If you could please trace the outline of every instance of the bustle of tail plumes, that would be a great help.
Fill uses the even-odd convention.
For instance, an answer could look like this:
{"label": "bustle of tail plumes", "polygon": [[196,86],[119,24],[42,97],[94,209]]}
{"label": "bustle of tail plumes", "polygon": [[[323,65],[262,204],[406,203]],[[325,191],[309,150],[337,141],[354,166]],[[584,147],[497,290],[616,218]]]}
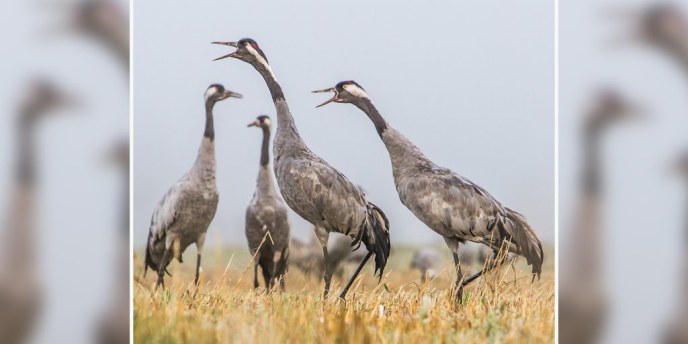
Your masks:
{"label": "bustle of tail plumes", "polygon": [[[146,276],[148,268],[151,268],[156,274],[158,270],[158,266],[153,259],[150,246],[151,244],[151,235],[153,235],[149,233],[149,235],[146,246],[145,258],[145,262],[144,277]],[[166,266],[165,271],[166,275],[172,276],[170,272],[168,271]]]}
{"label": "bustle of tail plumes", "polygon": [[144,277],[147,273],[149,266],[153,271],[157,272],[158,268],[157,264],[153,261],[150,249],[151,234],[149,232],[149,236],[148,239],[146,243],[145,262]]}
{"label": "bustle of tail plumes", "polygon": [[525,257],[528,264],[532,266],[533,280],[536,274],[539,280],[544,256],[541,242],[537,235],[530,226],[523,215],[506,207],[506,219],[502,225],[501,221],[498,225],[501,239],[511,241],[510,251]]}
{"label": "bustle of tail plumes", "polygon": [[389,222],[383,211],[375,205],[369,202],[367,205],[367,219],[359,232],[359,237],[352,243],[352,247],[358,244],[359,247],[362,241],[368,251],[374,253],[375,257],[375,271],[378,275],[379,279],[381,280],[391,249],[389,233]]}

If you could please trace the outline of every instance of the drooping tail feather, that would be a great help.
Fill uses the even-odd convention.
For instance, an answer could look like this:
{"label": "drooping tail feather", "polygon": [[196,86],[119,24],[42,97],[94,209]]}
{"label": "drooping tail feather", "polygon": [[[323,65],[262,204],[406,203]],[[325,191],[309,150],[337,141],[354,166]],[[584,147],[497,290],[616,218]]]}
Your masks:
{"label": "drooping tail feather", "polygon": [[382,210],[372,203],[368,203],[368,207],[367,212],[368,218],[361,232],[361,240],[369,252],[373,252],[375,256],[375,270],[381,280],[391,249],[389,233],[389,222],[386,216]]}
{"label": "drooping tail feather", "polygon": [[523,215],[506,207],[507,217],[505,223],[504,229],[506,233],[502,233],[502,239],[511,241],[512,245],[512,250],[516,253],[526,258],[527,263],[532,266],[532,273],[537,275],[539,280],[544,256],[541,242],[537,235],[530,226]]}

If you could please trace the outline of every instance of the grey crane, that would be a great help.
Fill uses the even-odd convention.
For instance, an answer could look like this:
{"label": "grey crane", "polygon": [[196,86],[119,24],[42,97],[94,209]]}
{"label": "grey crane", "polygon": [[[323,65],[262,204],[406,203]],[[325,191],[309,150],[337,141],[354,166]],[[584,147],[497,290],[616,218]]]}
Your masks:
{"label": "grey crane", "polygon": [[246,222],[245,229],[250,251],[254,258],[254,288],[258,288],[258,265],[261,267],[267,290],[273,286],[275,281],[279,280],[281,290],[285,289],[284,275],[287,269],[287,262],[289,254],[289,243],[290,229],[287,209],[284,203],[275,190],[269,160],[269,151],[271,131],[271,122],[269,116],[261,115],[248,126],[262,128],[263,137],[261,147],[260,164],[257,182],[256,190],[246,212]]}
{"label": "grey crane", "polygon": [[421,283],[425,282],[427,278],[433,279],[437,274],[440,261],[440,257],[436,250],[429,248],[420,248],[415,251],[412,257],[411,264],[410,263],[411,268],[419,270],[421,273]]}
{"label": "grey crane", "polygon": [[36,179],[39,171],[36,165],[36,150],[38,126],[50,116],[56,116],[60,111],[73,105],[71,97],[62,92],[58,86],[45,79],[36,79],[30,83],[20,105],[16,131],[17,137],[15,169],[13,179],[14,190],[9,192],[7,217],[0,233],[0,343],[24,343],[31,332],[41,310],[42,290],[38,274],[36,243],[37,189]]}
{"label": "grey crane", "polygon": [[158,281],[157,286],[164,286],[164,274],[169,263],[176,257],[181,264],[183,251],[191,244],[195,242],[197,249],[197,262],[194,283],[198,285],[202,251],[208,227],[214,217],[218,202],[218,195],[215,178],[216,170],[213,115],[213,109],[216,103],[230,97],[243,98],[240,94],[227,90],[222,84],[212,84],[207,89],[204,96],[205,108],[205,128],[196,161],[190,170],[170,188],[158,204],[152,215],[146,251],[144,276],[149,267],[158,273]]}
{"label": "grey crane", "polygon": [[559,291],[560,301],[559,316],[560,342],[565,343],[596,343],[605,323],[607,306],[600,266],[602,259],[603,228],[601,221],[601,208],[600,204],[603,192],[602,169],[602,140],[611,127],[637,116],[638,108],[611,89],[604,89],[598,93],[584,120],[583,129],[582,171],[580,183],[582,192],[578,210],[575,217],[576,221],[567,242],[566,252],[562,253],[560,263],[560,287]]}
{"label": "grey crane", "polygon": [[[304,142],[299,133],[286,101],[281,87],[277,81],[264,53],[255,41],[246,37],[237,42],[213,42],[234,47],[236,51],[218,58],[216,60],[232,57],[248,63],[256,69],[264,79],[271,94],[276,109],[278,125],[274,141],[274,166],[276,178],[282,195],[286,202],[296,213],[316,227],[316,233],[320,241],[325,259],[327,260],[327,240],[330,232],[338,232],[350,236],[353,240],[352,245],[364,244],[369,253],[364,258],[340,294],[340,298],[343,299],[354,280],[369,258],[374,254],[376,270],[380,280],[390,252],[389,230],[388,221],[382,210],[367,200],[364,194],[340,172],[310,150]],[[325,285],[324,296],[328,294],[332,275],[328,268],[325,273]]]}
{"label": "grey crane", "polygon": [[402,203],[418,218],[429,227],[442,236],[453,255],[457,272],[455,284],[457,301],[461,302],[463,287],[493,267],[489,266],[472,276],[464,280],[459,261],[459,243],[473,241],[487,245],[497,253],[505,243],[509,251],[522,255],[532,267],[533,278],[540,275],[543,258],[543,252],[540,240],[522,215],[502,205],[485,190],[478,185],[448,169],[440,167],[428,159],[421,151],[399,132],[389,125],[374,106],[364,89],[353,80],[338,82],[335,87],[313,92],[334,92],[334,96],[317,107],[333,102],[353,104],[368,115],[387,149],[391,160],[396,188]]}

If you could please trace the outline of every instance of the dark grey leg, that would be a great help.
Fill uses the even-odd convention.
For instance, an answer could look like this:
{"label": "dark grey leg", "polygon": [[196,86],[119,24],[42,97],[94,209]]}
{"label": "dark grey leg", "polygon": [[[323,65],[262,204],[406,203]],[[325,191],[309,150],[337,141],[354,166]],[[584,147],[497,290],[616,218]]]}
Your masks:
{"label": "dark grey leg", "polygon": [[498,260],[497,259],[497,253],[495,253],[494,262],[488,264],[480,271],[469,277],[463,281],[463,286],[465,286],[472,282],[486,273],[497,267],[502,265],[503,263],[507,261],[507,259],[506,258]]}
{"label": "dark grey leg", "polygon": [[194,282],[195,285],[198,286],[200,273],[201,259],[201,255],[199,252],[197,255],[197,261],[195,277]]}
{"label": "dark grey leg", "polygon": [[455,265],[456,271],[456,279],[453,288],[456,294],[456,300],[457,304],[458,304],[462,303],[463,289],[463,284],[460,283],[463,278],[463,274],[461,268],[458,254],[455,252],[453,252],[453,257]]}
{"label": "dark grey leg", "polygon": [[158,287],[162,287],[164,290],[164,274],[166,270],[166,264],[169,257],[170,252],[169,248],[166,248],[163,254],[162,261],[161,259],[160,264],[158,267],[158,282],[156,286],[156,291]]}
{"label": "dark grey leg", "polygon": [[258,276],[258,264],[256,263],[254,263],[254,289],[257,289],[259,287]]}
{"label": "dark grey leg", "polygon": [[324,275],[325,285],[323,297],[326,298],[328,297],[332,275],[332,272],[328,263],[327,262],[329,261],[327,248],[325,245],[323,248],[324,266],[325,270]]}
{"label": "dark grey leg", "polygon": [[262,269],[263,276],[265,283],[266,290],[268,293],[271,289],[273,284],[272,283],[272,279],[271,272],[267,266],[263,266]]}
{"label": "dark grey leg", "polygon": [[373,252],[368,252],[368,253],[361,262],[350,278],[345,287],[342,291],[339,296],[340,299],[344,300],[347,293],[349,289],[360,272],[371,256],[372,256]]}

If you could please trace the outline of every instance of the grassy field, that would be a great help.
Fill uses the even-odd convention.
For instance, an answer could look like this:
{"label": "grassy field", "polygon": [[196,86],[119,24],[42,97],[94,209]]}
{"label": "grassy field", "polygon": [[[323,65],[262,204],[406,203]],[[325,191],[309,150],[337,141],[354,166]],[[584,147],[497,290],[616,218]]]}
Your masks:
{"label": "grassy field", "polygon": [[[419,273],[408,268],[413,248],[395,246],[381,283],[373,275],[372,260],[352,287],[344,303],[336,298],[345,282],[334,277],[332,291],[326,300],[322,299],[323,282],[294,268],[290,269],[286,278],[287,291],[266,293],[264,287],[254,292],[251,258],[245,248],[226,248],[206,249],[200,288],[193,287],[193,270],[195,266],[195,249],[189,248],[184,256],[184,264],[173,262],[169,269],[173,277],[166,276],[166,289],[155,291],[156,273],[150,271],[144,278],[141,250],[135,255],[134,310],[134,339],[136,343],[355,343],[443,343],[447,342],[528,343],[554,343],[554,273],[552,248],[546,248],[542,279],[531,284],[529,270],[522,258],[516,264],[496,271],[468,286],[464,294],[464,303],[458,306],[453,303],[448,290],[452,280],[453,264],[446,248],[438,250],[443,253],[443,269],[437,278],[421,285]],[[347,265],[345,277],[356,267]]]}

